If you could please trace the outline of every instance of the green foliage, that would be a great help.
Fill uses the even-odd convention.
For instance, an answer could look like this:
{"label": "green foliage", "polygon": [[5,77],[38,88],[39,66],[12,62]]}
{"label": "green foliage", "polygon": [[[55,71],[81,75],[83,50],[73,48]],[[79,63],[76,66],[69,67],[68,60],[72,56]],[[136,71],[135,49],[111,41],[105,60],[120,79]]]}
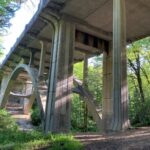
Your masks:
{"label": "green foliage", "polygon": [[4,33],[3,34],[5,33],[3,32],[7,30],[7,29],[10,25],[10,24],[9,20],[13,17],[14,13],[19,7],[18,2],[17,4],[15,0],[0,0],[0,15],[1,13],[0,22],[0,34]]}
{"label": "green foliage", "polygon": [[132,117],[131,120],[131,124],[134,126],[149,126],[150,124],[150,102],[148,101],[146,102],[142,105],[141,103],[141,105],[137,105],[136,109],[133,110],[134,114],[131,115],[130,113],[131,117]]}
{"label": "green foliage", "polygon": [[49,134],[45,135],[42,133],[38,131],[22,132],[24,131],[17,130],[18,128],[15,122],[5,110],[0,110],[0,150],[29,150],[40,149],[44,148],[52,150],[81,150],[83,146],[76,140],[70,135],[55,135]]}
{"label": "green foliage", "polygon": [[4,109],[0,109],[0,131],[4,131],[2,130],[6,131],[5,130],[16,132],[14,131],[17,131],[18,128],[14,119],[12,118],[11,117],[9,113],[5,110]]}
{"label": "green foliage", "polygon": [[[128,46],[128,71],[128,80],[130,104],[129,114],[130,116],[131,124],[135,126],[145,126],[150,125],[150,91],[149,93],[150,81],[149,75],[150,73],[150,48],[150,37],[143,39],[135,42]],[[139,79],[140,77],[141,81]],[[141,93],[142,91],[143,93],[143,94]]]}
{"label": "green foliage", "polygon": [[9,149],[17,150],[21,150],[19,149],[23,150],[34,149],[46,146],[48,146],[50,143],[51,136],[49,136],[51,135],[45,136],[40,132],[35,131],[27,132],[19,131],[19,130],[15,132],[6,130],[4,131],[0,131],[0,149],[8,149],[9,146],[11,148]]}
{"label": "green foliage", "polygon": [[53,134],[44,135],[43,133],[36,131],[27,132],[19,131],[14,132],[6,131],[0,131],[0,149],[3,150],[9,150],[7,149],[14,150],[28,150],[41,149],[45,147],[47,147],[47,149],[54,150],[81,150],[83,146],[80,143],[80,142],[74,139],[73,136],[69,135],[51,135]]}
{"label": "green foliage", "polygon": [[0,0],[0,58],[3,54],[3,52],[4,50],[2,46],[3,40],[2,42],[3,36],[3,35],[7,33],[7,31],[11,24],[10,23],[10,19],[13,17],[16,10],[19,9],[20,5],[17,0]]}
{"label": "green foliage", "polygon": [[[149,90],[150,86],[150,76],[149,78],[150,70],[150,37],[147,37],[147,38],[137,41],[127,46],[128,54],[128,74],[129,102],[130,106],[129,110],[129,114],[132,125],[138,126],[149,125],[150,125],[150,94]],[[100,107],[102,104],[102,65],[102,57],[97,57],[90,60],[90,64],[88,68],[88,88],[94,97],[94,98],[96,102]],[[84,103],[78,95],[74,94],[73,96],[72,117],[72,125],[73,129],[77,130],[82,131],[84,118],[84,106],[83,108]],[[74,75],[81,80],[83,80],[83,63],[79,63],[74,66]],[[93,126],[92,131],[94,128],[95,124],[92,124],[90,115],[88,115],[88,128]]]}
{"label": "green foliage", "polygon": [[[72,107],[71,122],[72,127],[72,131],[74,131],[77,132],[75,131],[85,132],[84,123],[84,102],[80,96],[76,94],[73,94]],[[96,124],[93,120],[92,116],[89,114],[88,113],[87,131],[91,131],[93,132],[97,130],[96,128]]]}
{"label": "green foliage", "polygon": [[32,124],[36,126],[39,126],[41,123],[41,119],[40,110],[37,105],[33,110],[32,108],[31,118]]}
{"label": "green foliage", "polygon": [[[95,58],[94,61],[94,65],[90,64],[88,68],[88,76],[87,80],[88,84],[88,89],[91,93],[93,95],[95,104],[96,104],[100,107],[101,107],[102,101],[102,66],[99,64],[100,60],[99,58]],[[72,130],[75,131],[85,131],[84,122],[85,103],[83,99],[83,98],[76,94],[73,94],[72,107],[72,114],[71,118]],[[79,63],[74,65],[74,76],[81,80],[82,82],[83,78],[83,62]],[[97,130],[95,121],[93,121],[93,119],[90,113],[88,113],[87,124],[87,131],[95,131]],[[96,61],[98,62],[99,65],[96,65]]]}
{"label": "green foliage", "polygon": [[74,71],[73,69],[74,75],[74,76],[78,78],[79,80],[83,80],[83,62],[81,62],[74,65]]}
{"label": "green foliage", "polygon": [[102,105],[102,80],[103,76],[102,71],[102,66],[98,65],[95,67],[90,65],[89,68],[88,83],[89,86],[88,87],[90,91],[94,97],[94,99],[97,104],[97,105],[101,107]]}
{"label": "green foliage", "polygon": [[60,135],[56,135],[52,137],[53,141],[52,143],[52,147],[49,149],[54,150],[81,150],[83,149],[83,145],[78,141],[73,138],[73,136],[67,135],[69,136]]}

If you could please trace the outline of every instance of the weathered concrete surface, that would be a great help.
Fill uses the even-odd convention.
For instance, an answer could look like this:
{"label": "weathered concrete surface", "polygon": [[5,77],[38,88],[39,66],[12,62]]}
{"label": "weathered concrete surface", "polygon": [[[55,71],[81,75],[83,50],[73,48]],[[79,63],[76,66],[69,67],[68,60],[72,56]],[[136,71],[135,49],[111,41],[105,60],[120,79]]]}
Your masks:
{"label": "weathered concrete surface", "polygon": [[9,81],[10,76],[6,75],[4,75],[2,79],[0,93],[0,107],[2,104],[2,102],[5,92],[6,89]]}
{"label": "weathered concrete surface", "polygon": [[127,72],[127,67],[126,46],[126,32],[125,5],[125,1],[123,0],[114,0],[113,2],[114,6],[113,13],[113,44],[110,44],[110,47],[108,52],[104,52],[103,69],[103,130],[107,132],[108,131],[116,131],[125,130],[130,127],[130,125],[128,115],[128,103]]}
{"label": "weathered concrete surface", "polygon": [[55,60],[55,63],[57,63],[55,70],[55,74],[53,74],[52,74],[54,70],[51,70],[51,74],[50,77],[53,75],[57,77],[56,82],[55,84],[54,81],[50,80],[51,81],[49,85],[50,86],[54,85],[52,86],[54,87],[48,87],[52,90],[51,88],[55,91],[49,91],[54,93],[53,94],[51,93],[49,94],[46,112],[46,120],[45,129],[47,133],[47,131],[58,132],[68,132],[70,129],[71,102],[71,93],[73,81],[72,72],[73,74],[73,59],[74,39],[74,35],[75,31],[74,29],[74,25],[66,20],[61,19],[58,23],[58,27],[59,27],[56,34],[58,34],[57,40],[58,48],[58,53],[57,58],[52,58],[52,64]]}
{"label": "weathered concrete surface", "polygon": [[28,95],[32,95],[30,97],[26,98],[24,98],[23,103],[23,110],[24,114],[29,114],[32,107],[33,103],[35,100],[35,96],[33,88],[34,88],[32,84],[32,82],[30,83],[25,84],[25,94]]}
{"label": "weathered concrete surface", "polygon": [[[70,1],[54,0],[50,1],[46,0],[41,0],[38,11],[23,32],[6,58],[2,65],[3,72],[9,74],[23,58],[25,64],[33,63],[33,59],[30,59],[30,55],[29,51],[36,51],[36,56],[34,59],[34,67],[39,70],[39,75],[43,74],[49,75],[49,86],[48,96],[46,116],[46,118],[45,131],[68,131],[70,124],[69,122],[70,118],[70,91],[72,83],[72,67],[73,61],[78,62],[84,59],[85,54],[89,54],[89,57],[100,54],[105,50],[106,62],[104,64],[108,70],[103,72],[106,76],[104,80],[104,100],[103,104],[104,108],[103,112],[104,116],[104,125],[105,127],[109,126],[111,130],[121,130],[127,128],[129,125],[127,110],[128,110],[128,105],[127,101],[128,97],[127,91],[126,68],[125,35],[125,9],[127,16],[127,41],[133,41],[150,35],[150,30],[149,26],[150,22],[149,18],[150,16],[150,5],[149,0],[125,0],[127,1],[119,0],[94,0],[82,0]],[[39,41],[47,42],[52,46],[53,44],[53,51],[46,50],[45,59],[43,61],[44,53],[41,53],[41,46]],[[110,65],[111,57],[109,61],[108,43],[112,40],[112,31],[114,36],[113,49],[113,67]],[[6,95],[1,94],[5,101],[0,101],[0,105],[5,106],[13,80],[11,80],[6,88]],[[31,76],[35,89],[36,96],[40,99],[40,95],[38,89],[38,78],[34,79],[32,73],[30,74],[30,71],[27,71]],[[113,68],[113,72],[109,74],[109,67]],[[111,126],[108,125],[110,120],[109,117],[112,118],[112,122]],[[19,78],[21,79],[28,78],[27,75]],[[114,12],[114,17],[112,17],[112,11]],[[41,100],[39,104],[42,109]],[[110,87],[113,87],[112,94]],[[62,22],[62,18],[67,21]],[[72,27],[75,31],[70,31]],[[50,56],[52,58],[50,66]],[[53,39],[53,30],[55,34]],[[112,22],[114,27],[112,30]],[[41,59],[39,59],[40,53],[41,55]],[[13,78],[17,78],[15,74]],[[111,83],[111,77],[112,79],[112,86]],[[114,3],[114,9],[112,9]],[[8,81],[4,81],[5,84]],[[17,71],[20,72],[19,68]]]}
{"label": "weathered concrete surface", "polygon": [[109,49],[106,53],[106,50],[103,54],[103,91],[102,108],[102,130],[104,131],[108,131],[110,128],[111,123],[112,119],[113,110],[112,93],[112,44],[111,41],[109,45]]}
{"label": "weathered concrete surface", "polygon": [[112,92],[112,103],[113,109],[111,126],[111,130],[115,131],[126,130],[130,126],[129,122],[128,113],[128,100],[127,73],[127,67],[126,40],[126,18],[125,5],[125,1],[123,0],[113,0],[113,46],[113,65]]}

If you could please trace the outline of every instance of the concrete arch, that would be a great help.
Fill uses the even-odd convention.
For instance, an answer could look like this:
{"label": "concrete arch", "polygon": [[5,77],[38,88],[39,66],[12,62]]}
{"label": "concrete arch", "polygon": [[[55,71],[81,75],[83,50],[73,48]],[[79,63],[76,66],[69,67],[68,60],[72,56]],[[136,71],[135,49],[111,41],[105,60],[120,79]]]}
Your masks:
{"label": "concrete arch", "polygon": [[17,66],[10,76],[10,77],[7,83],[6,88],[2,96],[1,95],[0,103],[1,101],[0,106],[0,108],[5,108],[6,104],[8,100],[9,94],[11,90],[11,88],[13,84],[13,82],[18,76],[22,71],[26,71],[28,74],[32,82],[33,86],[34,93],[35,97],[37,100],[39,108],[40,108],[42,121],[43,122],[45,116],[41,100],[39,91],[38,90],[38,81],[37,70],[33,68],[31,68],[27,65],[23,64],[21,64]]}

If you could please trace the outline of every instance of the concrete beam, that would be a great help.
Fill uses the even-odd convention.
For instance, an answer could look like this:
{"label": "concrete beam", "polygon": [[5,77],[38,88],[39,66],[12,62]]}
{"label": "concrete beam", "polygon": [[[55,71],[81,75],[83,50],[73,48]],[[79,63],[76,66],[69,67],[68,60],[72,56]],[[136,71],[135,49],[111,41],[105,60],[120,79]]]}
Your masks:
{"label": "concrete beam", "polygon": [[41,36],[39,35],[38,37],[31,33],[27,33],[27,37],[28,36],[34,39],[34,40],[38,40],[40,42],[41,41],[49,43],[52,43],[52,39],[49,39],[43,36]]}
{"label": "concrete beam", "polygon": [[[97,33],[98,35],[100,31],[99,30],[95,30],[93,33],[92,30],[93,32],[92,28],[91,26],[87,27],[87,25],[84,21],[84,24],[83,21],[76,19],[71,16],[69,16],[65,14],[63,16],[64,19],[68,20],[74,24],[76,25],[76,29],[75,27],[76,33],[81,33],[79,34],[75,37],[75,50],[79,50],[78,43],[80,43],[82,45],[88,46],[94,48],[92,49],[97,49],[98,51],[101,50],[107,50],[107,44],[109,43],[108,40],[110,40],[112,38],[112,34],[111,33],[111,38],[107,39],[103,38],[103,36],[97,36]],[[41,19],[44,19],[42,20],[48,22],[49,19],[48,19],[52,14],[48,11],[44,11],[41,15]],[[87,30],[82,30],[78,29],[78,26],[82,26],[86,28],[87,28],[89,29]],[[85,37],[87,33],[88,37],[88,43],[84,42],[84,35]],[[94,46],[94,42],[91,41],[94,41],[94,38],[97,38],[97,46],[98,47]],[[101,30],[101,34],[104,35],[105,32],[102,32]],[[87,31],[90,30],[92,31],[90,32]],[[84,50],[86,51],[86,46]],[[79,48],[82,49],[83,49],[83,47]],[[49,43],[51,41],[50,39]],[[55,15],[57,15],[56,13]],[[77,46],[76,44],[77,42]]]}
{"label": "concrete beam", "polygon": [[[97,28],[95,27],[87,23],[87,22],[75,17],[71,16],[67,14],[64,14],[62,15],[64,19],[68,19],[69,20],[73,23],[75,24],[75,28],[86,33],[88,33],[92,35],[100,38],[103,39],[110,41],[112,40],[112,33],[107,32],[102,30],[103,29]],[[44,16],[53,14],[52,10],[48,9],[44,9],[43,13],[40,15],[43,15]],[[59,15],[57,14],[56,14],[57,16]]]}
{"label": "concrete beam", "polygon": [[102,50],[95,48],[91,46],[86,45],[79,42],[75,42],[75,45],[76,51],[79,51],[83,53],[91,55],[89,54],[93,55],[92,54],[98,55],[102,53]]}

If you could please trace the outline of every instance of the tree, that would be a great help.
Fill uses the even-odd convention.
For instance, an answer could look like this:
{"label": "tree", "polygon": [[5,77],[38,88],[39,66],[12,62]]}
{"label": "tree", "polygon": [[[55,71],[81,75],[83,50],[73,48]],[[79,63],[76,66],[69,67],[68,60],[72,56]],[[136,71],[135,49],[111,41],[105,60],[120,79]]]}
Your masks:
{"label": "tree", "polygon": [[8,27],[11,25],[10,22],[9,22],[12,17],[13,17],[16,10],[19,9],[20,3],[18,1],[12,0],[0,0],[0,33],[1,35],[5,33],[6,33]]}
{"label": "tree", "polygon": [[149,76],[150,72],[150,48],[150,37],[149,37],[142,40],[137,41],[133,43],[128,46],[128,81],[129,85],[130,103],[130,111],[131,123],[136,124],[140,124],[145,125],[150,124],[150,114],[149,110],[150,104],[150,91],[149,93],[150,80]]}
{"label": "tree", "polygon": [[[99,108],[101,107],[102,103],[102,65],[100,65],[100,62],[98,58],[97,59],[93,58],[95,59],[88,65],[88,69],[87,66],[82,62],[74,65],[74,73],[75,77],[76,77],[82,81],[83,81],[83,85],[86,90],[90,91],[90,92],[93,96],[95,105]],[[92,117],[90,113],[88,111],[87,113],[87,108],[83,99],[83,98],[76,94],[73,94],[72,107],[72,125],[73,129],[79,130],[82,131],[96,131],[96,123],[94,122]],[[84,65],[87,67],[84,68]],[[87,72],[87,68],[88,70],[88,74]],[[85,76],[82,75],[84,74]]]}
{"label": "tree", "polygon": [[132,72],[132,78],[133,80],[137,80],[138,87],[141,101],[143,104],[145,101],[145,97],[144,93],[143,84],[142,76],[145,77],[146,80],[149,85],[150,83],[150,82],[148,74],[147,74],[145,66],[148,64],[150,64],[149,60],[150,56],[150,51],[149,53],[150,47],[150,38],[148,38],[135,42],[128,46],[128,60],[129,68],[129,72]]}

